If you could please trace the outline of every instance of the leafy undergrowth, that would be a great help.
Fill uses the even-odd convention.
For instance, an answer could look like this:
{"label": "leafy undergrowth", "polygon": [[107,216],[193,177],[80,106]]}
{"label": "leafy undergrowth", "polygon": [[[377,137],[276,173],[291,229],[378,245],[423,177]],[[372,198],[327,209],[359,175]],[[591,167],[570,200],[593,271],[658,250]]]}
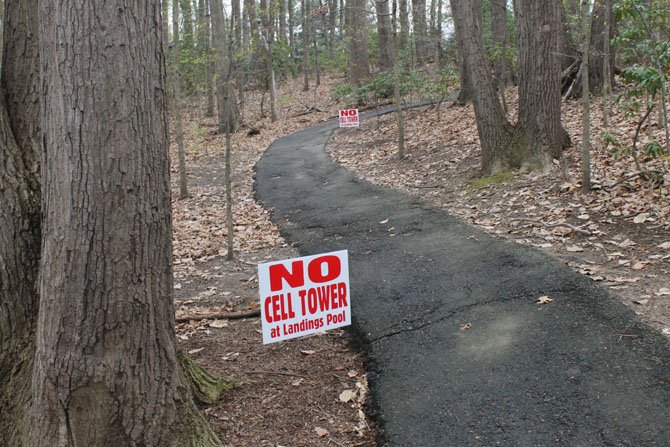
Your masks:
{"label": "leafy undergrowth", "polygon": [[[373,446],[376,432],[364,412],[367,396],[367,383],[362,357],[351,345],[350,335],[341,329],[321,335],[262,346],[260,318],[256,317],[243,319],[203,318],[209,315],[258,309],[258,287],[255,267],[260,262],[294,257],[299,254],[282,239],[276,226],[269,221],[270,214],[253,200],[253,167],[269,144],[277,138],[336,116],[338,105],[328,99],[333,80],[324,77],[319,88],[303,93],[299,82],[289,84],[278,91],[279,120],[272,124],[268,118],[260,118],[260,95],[254,92],[245,99],[244,121],[247,126],[233,136],[232,165],[235,260],[226,261],[225,189],[224,184],[224,136],[216,133],[216,118],[204,118],[202,105],[186,108],[184,115],[185,146],[190,198],[178,201],[176,145],[171,141],[172,158],[176,317],[187,321],[176,324],[179,347],[198,363],[221,375],[243,381],[243,385],[225,393],[222,399],[204,410],[217,435],[227,446]],[[247,136],[248,128],[258,129],[259,134]]]}
{"label": "leafy undergrowth", "polygon": [[[573,147],[566,151],[563,167],[557,161],[553,171],[543,175],[515,172],[481,179],[479,171],[481,153],[472,108],[444,104],[406,112],[406,159],[400,161],[397,156],[397,128],[394,115],[365,120],[359,130],[339,130],[330,142],[329,151],[337,161],[373,183],[405,190],[496,235],[544,249],[615,294],[651,325],[670,336],[670,162],[668,157],[648,158],[640,150],[638,167],[630,153],[615,154],[621,148],[605,147],[602,135],[601,101],[596,99],[592,106],[592,174],[594,189],[589,193],[580,193],[581,101],[563,103],[563,122],[572,139]],[[618,110],[610,119],[610,132],[619,142],[631,145],[637,122],[629,120]],[[653,140],[662,141],[663,130],[654,117],[652,127],[643,126],[638,149]],[[511,89],[507,96],[511,117],[516,114],[516,97]],[[639,175],[640,168],[654,173],[653,179]]]}

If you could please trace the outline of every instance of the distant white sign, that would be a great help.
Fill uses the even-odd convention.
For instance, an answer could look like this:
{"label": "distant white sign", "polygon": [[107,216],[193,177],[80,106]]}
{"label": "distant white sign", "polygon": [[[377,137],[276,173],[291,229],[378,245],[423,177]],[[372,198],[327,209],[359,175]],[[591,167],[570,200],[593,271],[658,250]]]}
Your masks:
{"label": "distant white sign", "polygon": [[263,339],[264,344],[290,339],[344,326],[351,324],[348,258],[348,252],[344,250],[334,252],[285,260],[259,264],[258,271],[261,316]]}
{"label": "distant white sign", "polygon": [[359,116],[358,109],[348,109],[344,110],[339,110],[339,128],[346,127],[359,127]]}

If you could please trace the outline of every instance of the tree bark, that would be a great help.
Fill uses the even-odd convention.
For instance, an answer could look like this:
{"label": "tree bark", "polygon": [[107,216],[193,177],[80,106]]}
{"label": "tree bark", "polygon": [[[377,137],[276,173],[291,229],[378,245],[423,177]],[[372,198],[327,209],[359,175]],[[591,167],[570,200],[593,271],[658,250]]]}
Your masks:
{"label": "tree bark", "polygon": [[302,46],[303,52],[302,57],[303,87],[302,89],[304,92],[309,91],[309,47],[310,21],[311,9],[309,0],[302,0]]}
{"label": "tree bark", "polygon": [[359,87],[364,83],[370,79],[370,67],[369,56],[367,46],[367,32],[366,21],[365,0],[347,0],[347,29],[349,52],[349,80],[354,86]]}
{"label": "tree bark", "polygon": [[40,303],[33,382],[32,423],[30,429],[30,447],[101,446],[206,446],[221,445],[193,403],[188,387],[180,375],[174,331],[170,193],[164,61],[161,45],[159,0],[132,3],[111,0],[103,5],[83,0],[64,0],[58,3],[39,2],[40,28],[43,142],[45,148],[43,190],[43,253],[39,283]]}
{"label": "tree bark", "polygon": [[605,81],[604,77],[605,71],[604,65],[608,64],[609,78],[610,86],[614,81],[614,54],[610,51],[609,58],[606,60],[605,51],[605,40],[611,41],[614,37],[615,32],[614,17],[604,3],[605,0],[596,0],[593,6],[592,18],[590,28],[591,28],[589,50],[589,89],[592,94],[600,94],[604,93]]}
{"label": "tree bark", "polygon": [[39,301],[36,288],[41,242],[39,161],[41,152],[39,148],[40,133],[39,120],[39,48],[37,22],[37,1],[10,0],[5,3],[3,30],[5,34],[3,51],[0,96],[0,395],[0,445],[8,447],[21,447],[29,445],[26,439],[29,427],[28,417],[31,375],[35,345],[34,339]]}
{"label": "tree bark", "polygon": [[211,51],[211,31],[209,9],[209,5],[207,0],[198,0],[198,44],[200,56],[203,62],[205,74],[205,82],[206,104],[204,114],[207,118],[214,115],[214,102]]}
{"label": "tree bark", "polygon": [[495,84],[491,75],[482,36],[482,29],[481,5],[480,0],[450,0],[456,31],[462,46],[467,76],[477,88],[472,90],[473,100],[480,142],[482,149],[482,172],[486,175],[506,170],[513,166],[514,160],[509,159],[509,147],[514,137],[514,129],[507,119],[497,98]]}
{"label": "tree bark", "polygon": [[514,7],[517,27],[517,39],[519,43],[518,63],[519,91],[519,116],[520,136],[512,155],[520,161],[522,166],[530,170],[545,171],[552,167],[552,158],[560,158],[563,150],[570,143],[568,135],[561,125],[561,78],[558,54],[559,38],[562,28],[560,21],[560,2],[539,2],[531,0],[514,0]]}
{"label": "tree bark", "polygon": [[492,39],[496,49],[496,62],[494,66],[494,71],[498,86],[503,89],[507,84],[509,80],[507,77],[507,57],[506,52],[508,39],[507,16],[506,0],[492,0],[491,5],[491,12],[492,18],[491,25]]}
{"label": "tree bark", "polygon": [[422,64],[426,62],[430,59],[429,43],[426,28],[426,0],[412,0],[413,32],[417,64]]}
{"label": "tree bark", "polygon": [[30,188],[37,183],[36,173],[30,172],[24,162],[24,152],[15,141],[5,107],[4,94],[0,94],[0,204],[0,302],[0,408],[0,445],[8,447],[20,447],[28,445],[26,438],[28,426],[27,416],[34,345],[34,335],[37,316],[38,300],[36,286],[40,249],[40,208],[39,195]]}
{"label": "tree bark", "polygon": [[237,102],[234,92],[230,91],[226,96],[225,87],[225,82],[230,76],[229,72],[230,68],[230,53],[225,33],[225,24],[223,12],[223,6],[221,0],[213,0],[210,6],[211,10],[216,71],[215,84],[217,101],[218,123],[218,129],[219,133],[224,133],[227,127],[232,133],[238,128],[240,121],[240,116]]}
{"label": "tree bark", "polygon": [[400,23],[400,32],[399,37],[401,50],[406,49],[409,41],[409,13],[408,0],[400,0],[398,5],[399,9]]}
{"label": "tree bark", "polygon": [[[465,44],[465,40],[472,37],[463,35],[460,33],[465,31],[464,27],[455,26],[455,31],[454,33],[457,45],[458,52],[457,57],[457,65],[459,81],[459,93],[456,102],[462,106],[471,102],[473,98],[473,87],[468,68],[468,60],[473,58],[468,56]],[[452,15],[455,23],[458,10],[456,12],[452,6]],[[469,6],[463,5],[464,8]],[[483,62],[488,63],[485,59]]]}
{"label": "tree bark", "polygon": [[174,133],[177,146],[178,160],[179,186],[179,199],[186,199],[188,195],[184,142],[183,127],[181,111],[181,57],[181,44],[179,28],[180,4],[179,0],[173,0],[173,65],[172,63],[173,73],[172,81],[173,85],[173,110],[175,121]]}
{"label": "tree bark", "polygon": [[394,46],[391,31],[389,9],[388,4],[389,0],[374,0],[376,12],[380,58],[380,65],[381,71],[387,72],[393,69],[394,63]]}

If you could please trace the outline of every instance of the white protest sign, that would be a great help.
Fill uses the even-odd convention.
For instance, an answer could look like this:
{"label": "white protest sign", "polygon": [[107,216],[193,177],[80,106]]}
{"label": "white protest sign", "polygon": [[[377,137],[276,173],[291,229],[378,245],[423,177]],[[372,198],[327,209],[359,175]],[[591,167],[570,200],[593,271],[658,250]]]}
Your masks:
{"label": "white protest sign", "polygon": [[344,110],[339,110],[339,128],[346,127],[359,127],[359,118],[358,109],[348,109]]}
{"label": "white protest sign", "polygon": [[346,250],[267,263],[258,265],[258,273],[263,342],[265,344],[286,340],[344,326],[351,324],[348,259],[348,254]]}

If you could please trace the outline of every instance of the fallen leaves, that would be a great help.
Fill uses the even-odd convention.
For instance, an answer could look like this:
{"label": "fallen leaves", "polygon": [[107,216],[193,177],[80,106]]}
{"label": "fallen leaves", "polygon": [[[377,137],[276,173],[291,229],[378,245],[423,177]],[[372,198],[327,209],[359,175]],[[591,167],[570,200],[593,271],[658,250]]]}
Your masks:
{"label": "fallen leaves", "polygon": [[553,299],[546,295],[539,297],[536,301],[537,304],[543,305],[548,304],[554,301]]}

